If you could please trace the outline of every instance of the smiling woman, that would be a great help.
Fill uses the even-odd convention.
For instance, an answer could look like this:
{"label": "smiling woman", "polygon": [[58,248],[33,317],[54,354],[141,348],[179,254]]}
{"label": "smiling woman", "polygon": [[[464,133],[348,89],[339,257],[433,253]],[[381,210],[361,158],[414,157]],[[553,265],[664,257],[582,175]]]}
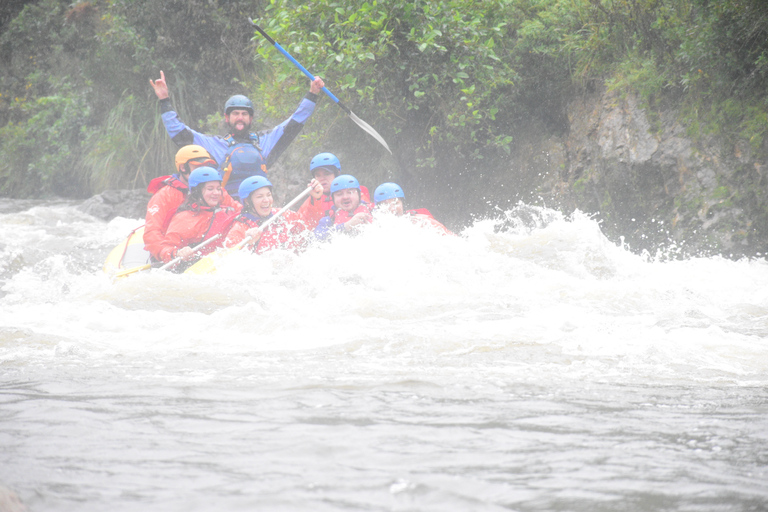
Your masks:
{"label": "smiling woman", "polygon": [[[224,245],[234,247],[245,243],[246,247],[254,252],[259,253],[275,249],[298,250],[305,246],[308,239],[307,224],[301,214],[287,209],[277,221],[271,222],[272,217],[278,214],[278,209],[273,207],[274,202],[272,193],[273,185],[267,178],[260,176],[253,176],[243,181],[239,188],[239,195],[244,208],[241,214],[237,219],[228,234]],[[314,189],[320,187],[313,179]],[[266,222],[270,222],[268,228],[264,228]]]}
{"label": "smiling woman", "polygon": [[[189,263],[195,254],[191,247],[216,235],[226,234],[239,212],[239,208],[226,207],[220,208],[224,192],[221,187],[221,174],[213,167],[200,167],[191,172],[189,178],[189,195],[174,216],[161,243],[160,258],[165,264],[178,257]],[[210,252],[221,246],[220,241],[207,245],[202,255]],[[189,265],[182,265],[177,271],[185,269]]]}

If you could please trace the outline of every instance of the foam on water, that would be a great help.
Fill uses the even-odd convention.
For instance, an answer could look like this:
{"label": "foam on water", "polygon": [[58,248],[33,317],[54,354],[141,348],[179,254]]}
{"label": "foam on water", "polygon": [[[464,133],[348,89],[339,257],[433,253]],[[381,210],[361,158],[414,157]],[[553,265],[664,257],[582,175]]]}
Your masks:
{"label": "foam on water", "polygon": [[36,511],[209,510],[689,510],[693,512],[762,510],[766,501],[766,386],[768,379],[768,265],[764,260],[674,259],[638,255],[606,239],[590,217],[519,205],[493,219],[478,220],[457,236],[442,236],[402,219],[384,218],[355,238],[344,236],[301,253],[235,254],[212,275],[177,275],[154,270],[114,282],[100,270],[105,256],[141,221],[117,218],[106,225],[79,212],[70,204],[53,204],[0,215],[0,481],[13,489]]}
{"label": "foam on water", "polygon": [[768,264],[763,260],[732,261],[717,257],[664,261],[636,255],[606,239],[595,221],[580,213],[567,218],[555,211],[521,205],[498,218],[477,221],[458,236],[444,236],[401,219],[385,217],[356,237],[339,236],[330,243],[315,245],[300,255],[278,251],[259,256],[243,253],[230,257],[216,274],[197,276],[148,271],[114,283],[97,269],[108,250],[141,221],[121,218],[104,225],[69,207],[39,208],[4,216],[3,223],[15,236],[3,249],[3,261],[31,259],[18,270],[4,268],[9,277],[2,288],[3,328],[0,339],[5,361],[40,357],[24,336],[68,343],[94,358],[194,351],[214,354],[312,350],[336,346],[338,350],[465,359],[468,354],[498,354],[485,369],[512,366],[534,375],[582,378],[686,381],[711,380],[751,384],[768,382]]}

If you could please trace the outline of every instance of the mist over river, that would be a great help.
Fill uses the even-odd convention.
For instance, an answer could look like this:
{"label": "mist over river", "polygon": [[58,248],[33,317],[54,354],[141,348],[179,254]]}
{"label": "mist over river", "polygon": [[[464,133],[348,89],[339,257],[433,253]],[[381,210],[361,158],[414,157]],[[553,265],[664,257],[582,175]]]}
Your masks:
{"label": "mist over river", "polygon": [[178,275],[154,270],[115,282],[100,270],[107,253],[143,220],[118,218],[106,224],[76,209],[77,203],[4,200],[0,213],[0,483],[16,491],[31,511],[516,511],[763,511],[768,507],[768,263],[762,259],[733,261],[717,257],[676,260],[634,253],[609,241],[592,218],[522,205],[475,224],[448,238],[400,219],[384,219],[355,238],[343,237],[301,253],[238,254],[215,275]]}

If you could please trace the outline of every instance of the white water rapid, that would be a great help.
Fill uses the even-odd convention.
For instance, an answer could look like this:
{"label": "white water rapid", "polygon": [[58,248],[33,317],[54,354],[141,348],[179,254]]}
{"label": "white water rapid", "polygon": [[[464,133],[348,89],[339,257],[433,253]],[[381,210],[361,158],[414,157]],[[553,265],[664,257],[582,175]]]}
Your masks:
{"label": "white water rapid", "polygon": [[506,220],[479,220],[456,237],[443,237],[399,219],[386,219],[355,238],[340,238],[298,254],[239,255],[217,274],[200,276],[151,271],[113,283],[100,269],[105,257],[141,220],[119,218],[105,224],[75,209],[76,203],[6,201],[0,212],[0,484],[16,491],[31,512],[212,511],[756,511],[768,508],[768,262],[708,257],[674,261],[638,256],[606,239],[593,219],[523,206],[506,213]]}

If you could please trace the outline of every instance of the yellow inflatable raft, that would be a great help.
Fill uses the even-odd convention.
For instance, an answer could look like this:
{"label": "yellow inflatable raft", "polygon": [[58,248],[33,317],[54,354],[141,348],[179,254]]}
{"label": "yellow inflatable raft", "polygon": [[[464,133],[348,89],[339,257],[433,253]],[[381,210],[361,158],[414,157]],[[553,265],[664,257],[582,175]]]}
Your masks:
{"label": "yellow inflatable raft", "polygon": [[144,249],[144,243],[143,239],[144,229],[143,225],[130,233],[127,238],[113,249],[106,258],[103,268],[105,273],[119,277],[123,277],[133,273],[151,268],[151,257],[149,252]]}

